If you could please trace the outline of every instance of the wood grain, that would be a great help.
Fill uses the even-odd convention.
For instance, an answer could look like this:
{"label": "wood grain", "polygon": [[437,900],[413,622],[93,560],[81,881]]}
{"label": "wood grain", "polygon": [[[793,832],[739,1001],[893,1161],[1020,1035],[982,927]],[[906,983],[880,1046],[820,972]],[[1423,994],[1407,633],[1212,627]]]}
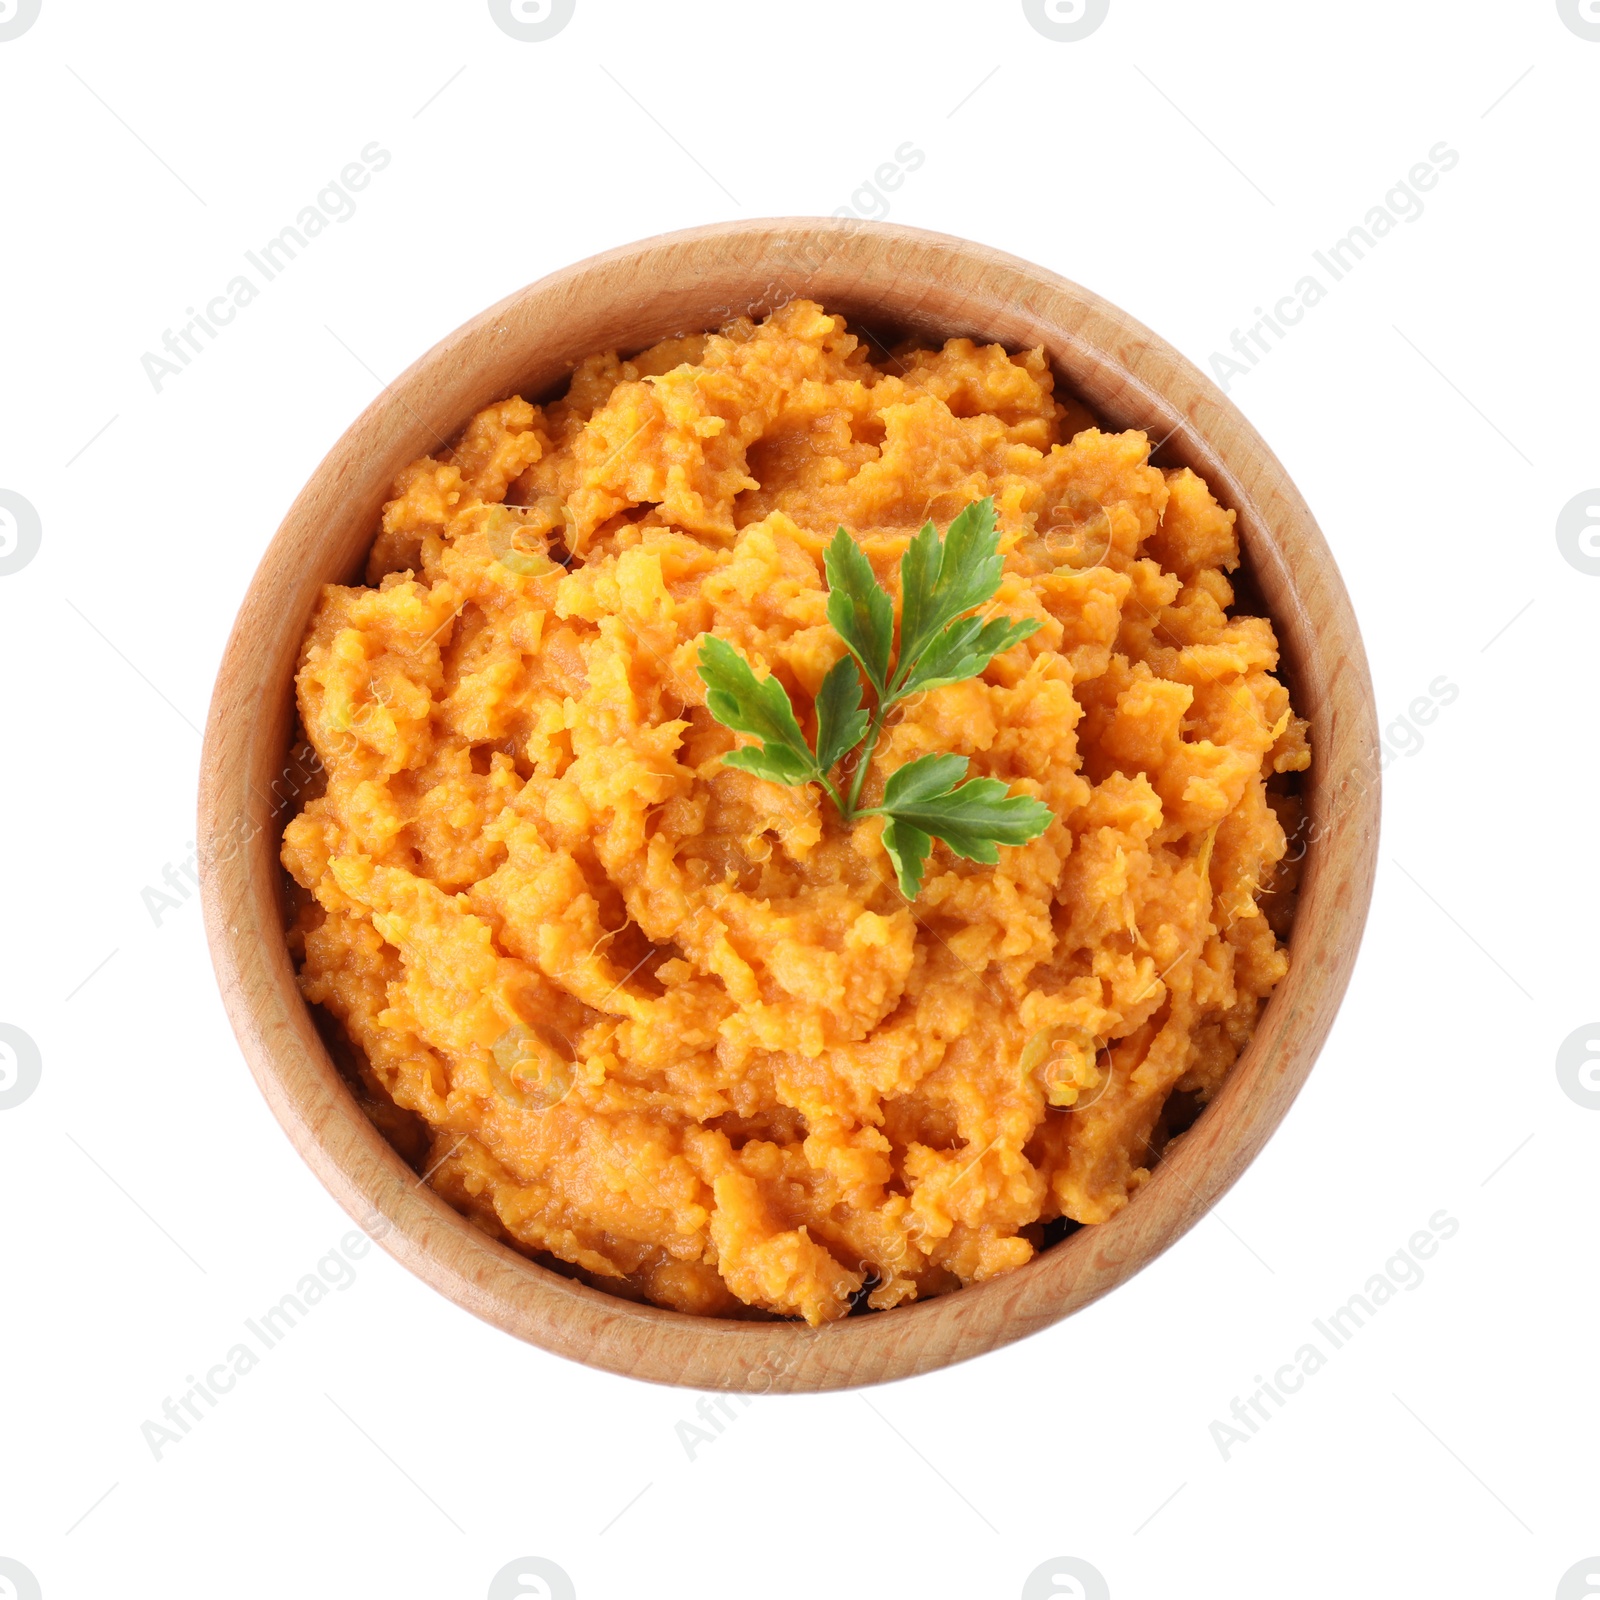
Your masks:
{"label": "wood grain", "polygon": [[[460,1305],[514,1335],[593,1366],[654,1381],[751,1392],[831,1389],[901,1378],[968,1358],[1051,1325],[1116,1287],[1171,1245],[1231,1186],[1281,1120],[1313,1065],[1346,987],[1370,901],[1378,834],[1378,733],[1365,655],[1345,588],[1315,521],[1279,462],[1236,408],[1176,351],[1118,308],[1051,272],[968,241],[890,225],[798,218],[693,229],[613,250],[530,285],[458,329],[390,385],[338,442],[291,508],[250,585],[223,658],[209,713],[198,804],[207,933],[222,995],[245,1057],[273,1113],[338,1202],[401,1262]],[[1116,1219],[1081,1230],[1014,1273],[943,1297],[822,1327],[702,1319],[619,1300],[544,1270],[479,1232],[425,1186],[369,1123],[341,1081],[298,991],[283,933],[278,843],[300,784],[288,751],[296,651],[322,584],[356,578],[398,470],[449,440],[478,408],[513,392],[547,396],[585,355],[614,346],[629,351],[745,313],[756,317],[800,293],[883,335],[972,336],[1017,348],[1043,344],[1061,381],[1111,426],[1145,428],[1167,464],[1191,466],[1238,515],[1247,564],[1275,624],[1297,706],[1313,725],[1306,859],[1290,969],[1223,1090]]]}

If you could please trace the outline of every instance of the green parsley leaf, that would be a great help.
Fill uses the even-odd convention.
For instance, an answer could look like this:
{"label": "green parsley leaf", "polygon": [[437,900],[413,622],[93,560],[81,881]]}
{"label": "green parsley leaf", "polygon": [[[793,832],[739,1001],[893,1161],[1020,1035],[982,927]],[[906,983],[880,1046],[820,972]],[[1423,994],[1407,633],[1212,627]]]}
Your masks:
{"label": "green parsley leaf", "polygon": [[999,585],[1004,564],[998,549],[993,498],[987,497],[969,505],[953,520],[942,541],[930,519],[905,549],[901,565],[902,589],[900,648],[894,688],[898,691],[926,649],[948,624],[991,599]]}
{"label": "green parsley leaf", "polygon": [[967,771],[967,759],[961,756],[932,754],[921,757],[894,772],[887,782],[882,804],[871,812],[888,817],[893,827],[885,829],[884,843],[896,867],[903,893],[912,899],[919,890],[927,852],[924,835],[940,839],[957,855],[987,865],[998,863],[998,845],[1022,845],[1041,835],[1054,819],[1049,807],[1029,796],[1009,796],[1006,784],[988,777],[959,782]]}
{"label": "green parsley leaf", "polygon": [[912,825],[891,817],[886,821],[881,840],[896,870],[900,890],[907,900],[915,899],[921,888],[925,864],[931,850],[931,840],[928,834]]}
{"label": "green parsley leaf", "polygon": [[968,765],[967,757],[951,754],[929,754],[901,766],[887,781],[881,810],[902,812],[937,795],[950,791],[965,775]]}
{"label": "green parsley leaf", "polygon": [[1031,636],[1041,626],[1036,618],[1014,622],[1001,617],[985,622],[980,616],[969,616],[950,623],[911,666],[900,691],[901,698],[975,677],[987,668],[992,658]]}
{"label": "green parsley leaf", "polygon": [[785,786],[798,787],[819,778],[815,768],[807,759],[800,758],[783,746],[744,746],[723,756],[724,765],[746,771],[763,780]]}
{"label": "green parsley leaf", "polygon": [[743,657],[725,641],[708,633],[701,641],[697,670],[708,691],[707,706],[717,721],[734,730],[761,738],[765,744],[734,751],[724,757],[724,762],[774,782],[796,786],[822,776],[803,735],[786,691],[774,676],[759,680]]}
{"label": "green parsley leaf", "polygon": [[830,592],[827,607],[829,621],[858,661],[881,702],[886,697],[888,666],[894,631],[893,601],[880,585],[869,561],[849,533],[841,525],[825,553],[825,569]]}
{"label": "green parsley leaf", "polygon": [[826,773],[844,756],[862,742],[868,730],[869,717],[862,705],[861,679],[854,660],[849,654],[840,658],[824,677],[815,704],[817,718],[816,763],[821,772]]}

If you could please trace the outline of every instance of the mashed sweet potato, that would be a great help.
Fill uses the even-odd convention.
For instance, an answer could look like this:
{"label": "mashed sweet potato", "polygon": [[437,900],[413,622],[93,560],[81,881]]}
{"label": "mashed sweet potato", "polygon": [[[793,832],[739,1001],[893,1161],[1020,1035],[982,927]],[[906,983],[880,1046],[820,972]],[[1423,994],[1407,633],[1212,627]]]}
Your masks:
{"label": "mashed sweet potato", "polygon": [[[1054,390],[1045,358],[967,341],[879,355],[813,302],[795,301],[765,320],[581,364],[564,399],[542,407],[513,396],[480,412],[450,451],[411,464],[397,483],[362,586],[326,588],[302,648],[297,704],[327,783],[286,829],[281,856],[299,891],[292,935],[305,996],[332,1016],[369,1111],[443,1196],[511,1245],[621,1294],[692,1312],[830,1319],[942,1292],[1018,1267],[1067,1227],[1112,1217],[1230,1069],[1285,967],[1293,872],[1283,860],[1293,774],[1309,764],[1305,725],[1291,709],[1269,620],[1234,614],[1235,522],[1195,474],[1152,467],[1144,433],[1107,434]],[[892,592],[908,535],[993,494],[1006,561],[997,610],[1043,624],[978,678],[928,693],[894,714],[862,797],[875,804],[888,773],[924,752],[951,751],[1055,811],[1049,831],[986,868],[936,845],[917,901],[902,898],[873,817],[846,828],[818,789],[778,787],[721,764],[736,737],[708,716],[694,656],[709,630],[779,677],[802,712],[843,645],[827,623],[821,551],[839,523],[851,529]]]}

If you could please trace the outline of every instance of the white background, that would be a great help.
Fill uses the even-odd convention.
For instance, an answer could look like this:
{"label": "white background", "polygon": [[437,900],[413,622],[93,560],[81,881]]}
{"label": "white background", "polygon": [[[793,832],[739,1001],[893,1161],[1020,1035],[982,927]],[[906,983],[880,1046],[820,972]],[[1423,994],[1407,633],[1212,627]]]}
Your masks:
{"label": "white background", "polygon": [[[1600,48],[1564,24],[1556,4],[1118,0],[1091,38],[1053,43],[1010,1],[782,5],[585,0],[550,41],[517,43],[475,4],[124,5],[47,0],[33,27],[1,45],[0,484],[38,509],[40,552],[0,581],[6,914],[0,922],[0,1019],[37,1043],[40,1086],[0,1116],[0,1555],[27,1567],[45,1596],[484,1596],[496,1571],[527,1554],[559,1564],[577,1595],[1015,1595],[1051,1557],[1092,1562],[1112,1597],[1553,1596],[1572,1564],[1598,1555],[1595,1229],[1600,1115],[1561,1091],[1558,1045],[1595,1016],[1595,630],[1600,581],[1560,556],[1560,508],[1600,480],[1595,182]],[[215,992],[194,897],[154,921],[141,895],[190,855],[200,727],[228,626],[270,533],[319,459],[386,381],[471,314],[528,281],[608,246],[704,221],[881,208],[861,183],[909,139],[927,158],[888,199],[891,220],[970,236],[1063,272],[1131,311],[1203,365],[1444,140],[1460,163],[1231,393],[1287,464],[1320,519],[1354,597],[1387,727],[1442,676],[1459,692],[1388,767],[1380,876],[1364,950],[1328,1048],[1282,1129],[1217,1211],[1139,1278],[1065,1324],[963,1367],[865,1393],[758,1400],[691,1460],[677,1432],[699,1397],[607,1376],[518,1344],[449,1304],[378,1252],[157,1462],[140,1429],[351,1229],[276,1126],[247,1074]],[[140,362],[373,140],[393,159],[330,228],[158,394]],[[1443,1208],[1460,1230],[1255,1436],[1224,1459],[1210,1429]]]}

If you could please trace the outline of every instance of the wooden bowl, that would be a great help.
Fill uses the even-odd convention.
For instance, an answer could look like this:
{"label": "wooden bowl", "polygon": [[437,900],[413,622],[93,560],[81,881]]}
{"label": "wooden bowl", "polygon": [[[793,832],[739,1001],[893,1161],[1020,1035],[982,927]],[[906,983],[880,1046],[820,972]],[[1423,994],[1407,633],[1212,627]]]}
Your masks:
{"label": "wooden bowl", "polygon": [[[266,550],[228,642],[209,711],[199,795],[199,834],[208,940],[226,1007],[252,1073],[291,1140],[340,1204],[408,1268],[468,1310],[516,1336],[590,1365],[654,1381],[747,1392],[820,1390],[899,1379],[973,1356],[1053,1324],[1123,1282],[1185,1233],[1232,1184],[1278,1124],[1311,1069],[1345,989],[1368,909],[1378,834],[1378,733],[1365,655],[1341,576],[1311,514],[1278,461],[1235,407],[1172,347],[1109,303],[1049,271],[965,240],[896,226],[800,218],[703,227],[615,249],[523,288],[450,335],[388,387],[323,460]],[[711,328],[735,313],[759,314],[800,293],[871,328],[940,339],[965,334],[1017,348],[1043,344],[1059,376],[1108,426],[1144,428],[1170,464],[1191,466],[1238,515],[1246,565],[1279,633],[1285,674],[1312,731],[1306,858],[1289,970],[1223,1090],[1114,1220],[1080,1229],[1015,1272],[938,1298],[825,1326],[704,1319],[620,1300],[544,1269],[489,1238],[432,1193],[356,1107],[301,997],[285,942],[279,841],[303,778],[289,755],[297,649],[323,583],[357,582],[397,471],[454,436],[478,408],[514,392],[537,397],[556,389],[581,357],[612,347],[632,352],[668,335]]]}

